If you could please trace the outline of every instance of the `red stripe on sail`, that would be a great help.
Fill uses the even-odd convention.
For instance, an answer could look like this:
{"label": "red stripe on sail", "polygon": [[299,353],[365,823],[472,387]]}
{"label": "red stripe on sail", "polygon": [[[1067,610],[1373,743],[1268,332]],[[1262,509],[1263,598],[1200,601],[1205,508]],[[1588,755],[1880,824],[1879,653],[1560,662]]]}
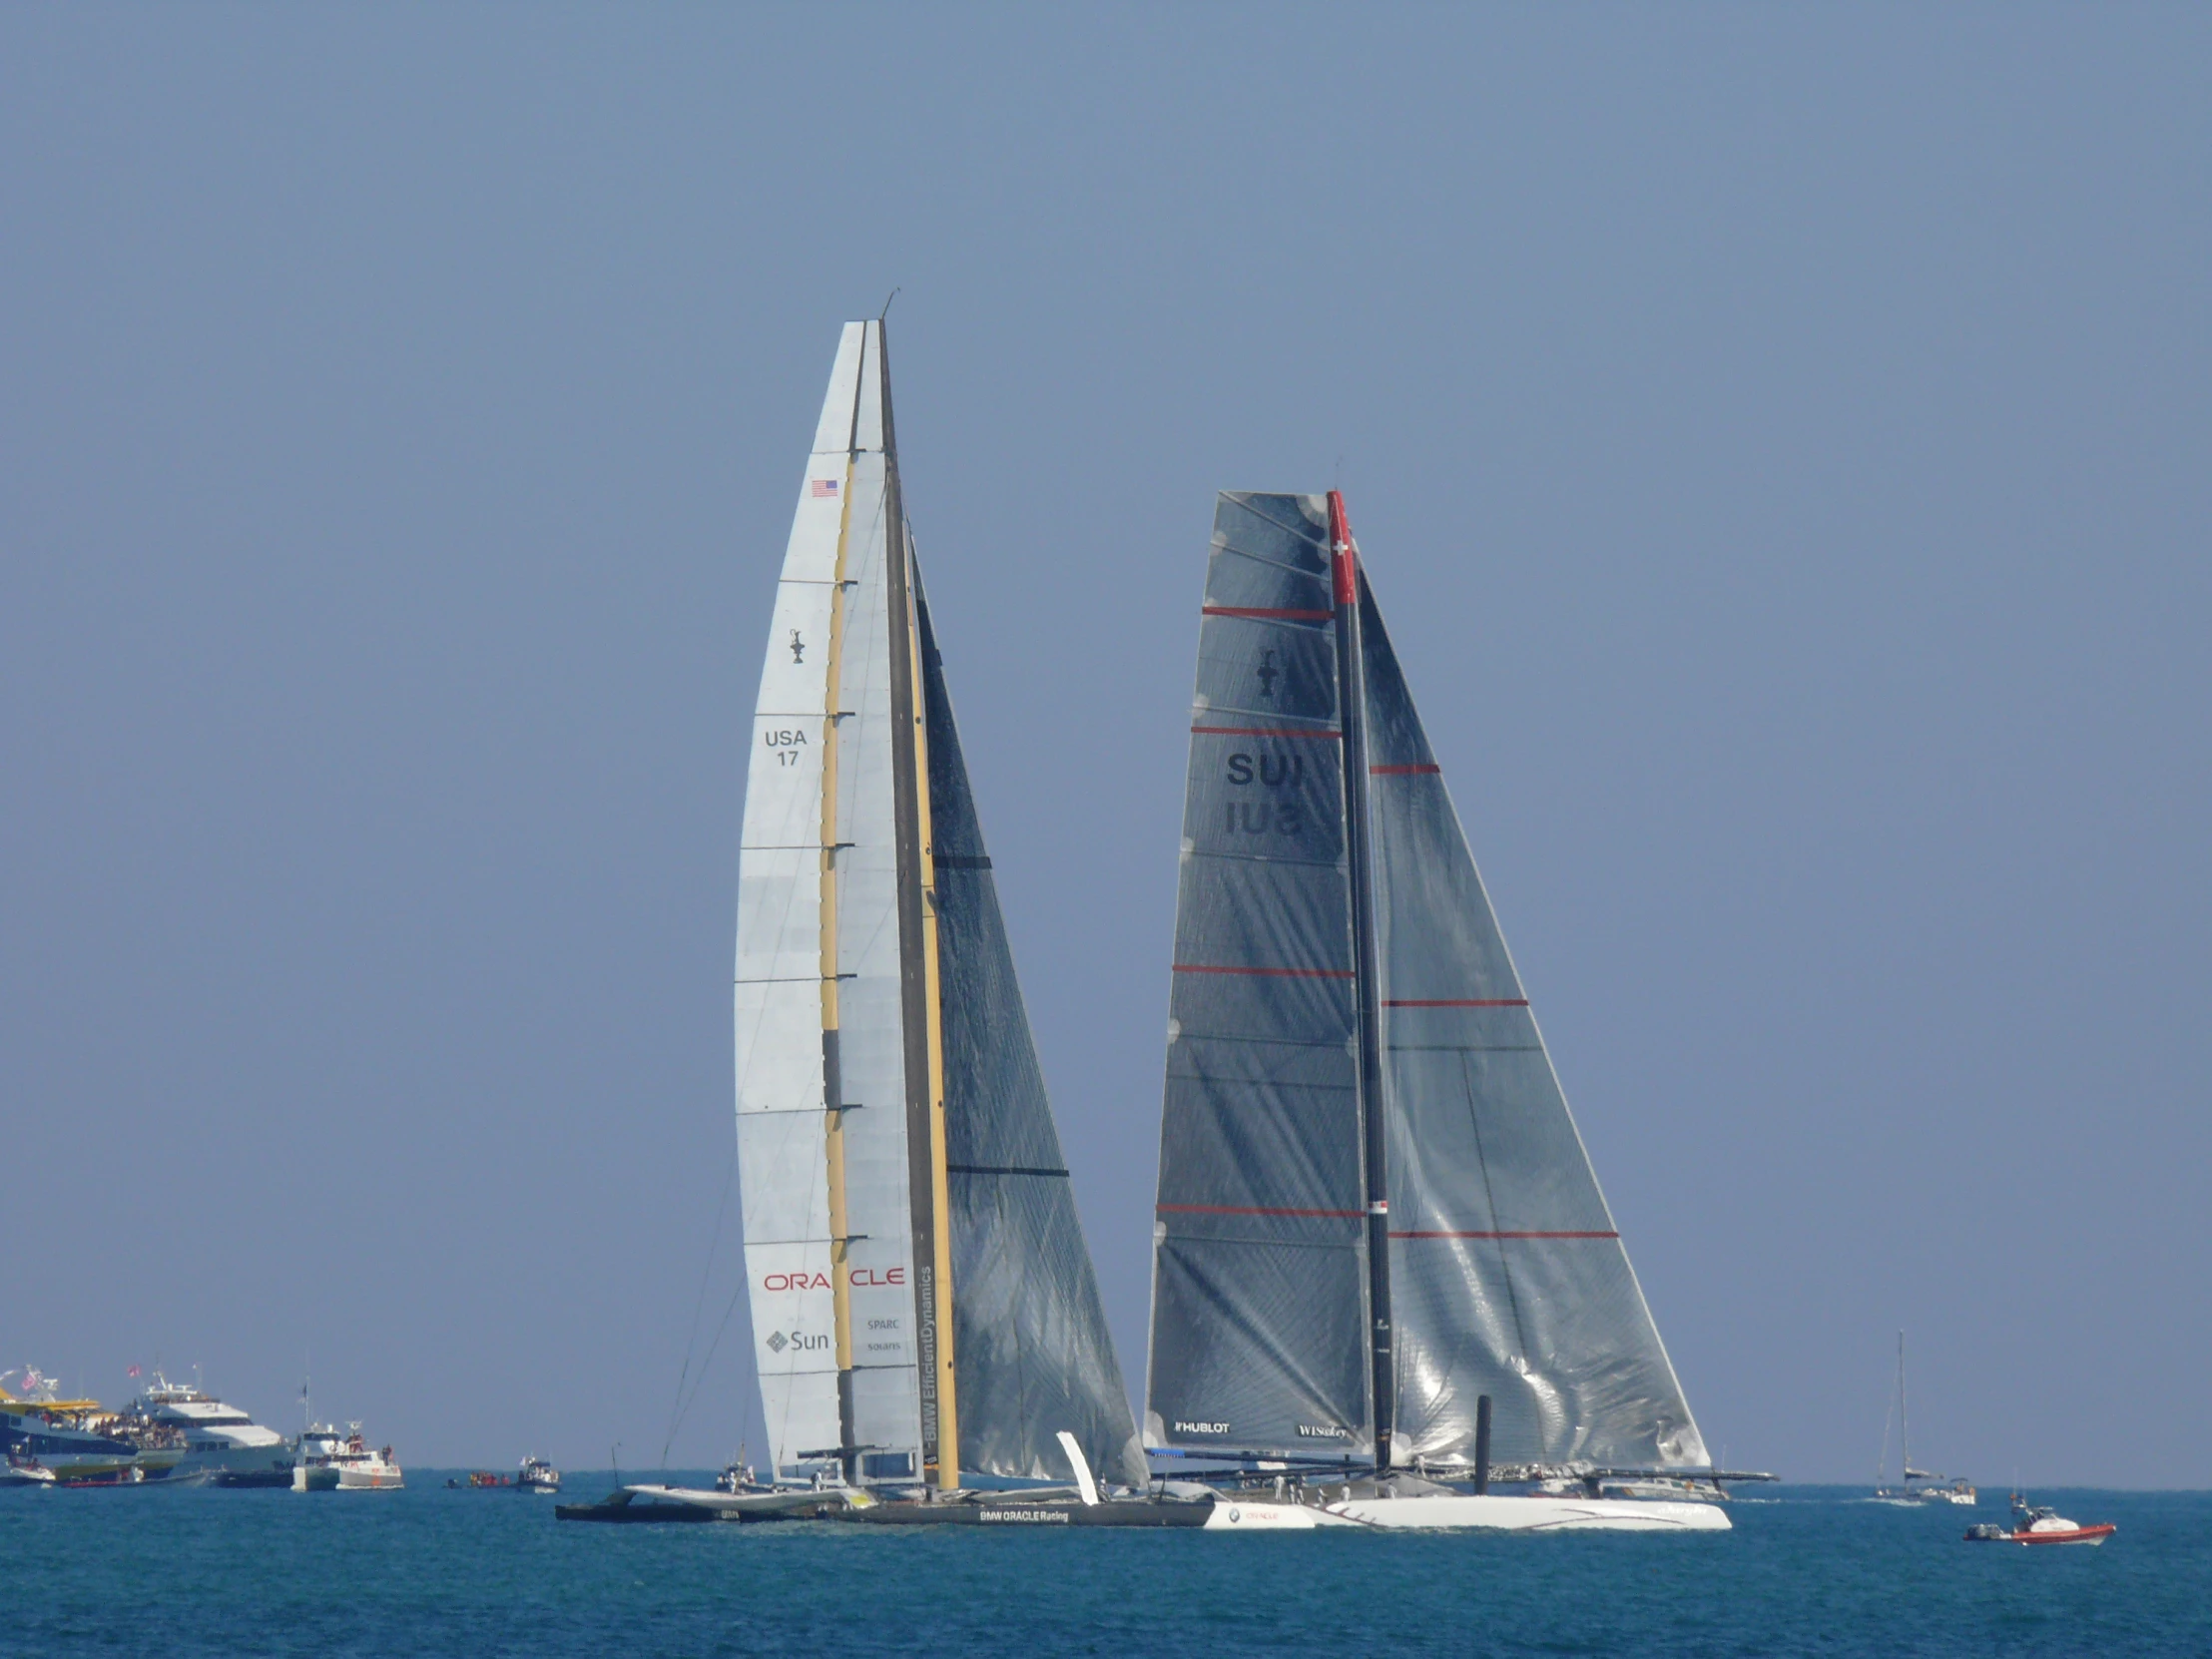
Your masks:
{"label": "red stripe on sail", "polygon": [[1544,1240],[1617,1240],[1620,1235],[1615,1231],[1546,1231],[1524,1230],[1498,1231],[1447,1231],[1414,1230],[1410,1231],[1391,1231],[1387,1236],[1394,1239]]}
{"label": "red stripe on sail", "polygon": [[1159,1213],[1363,1220],[1364,1213],[1357,1210],[1341,1210],[1265,1207],[1239,1207],[1195,1205],[1158,1204],[1155,1209]]}
{"label": "red stripe on sail", "polygon": [[1332,611],[1318,610],[1212,606],[1202,606],[1202,615],[1252,619],[1307,621],[1330,621],[1334,615]]}
{"label": "red stripe on sail", "polygon": [[1206,726],[1194,726],[1191,730],[1194,735],[1215,735],[1258,738],[1339,740],[1343,734],[1335,730],[1222,728]]}
{"label": "red stripe on sail", "polygon": [[1440,766],[1433,764],[1421,765],[1375,765],[1370,767],[1371,775],[1382,776],[1420,775],[1440,774]]}
{"label": "red stripe on sail", "polygon": [[1351,979],[1355,977],[1354,971],[1314,968],[1209,965],[1175,963],[1172,967],[1172,972],[1264,976],[1295,977],[1312,977],[1336,979]]}
{"label": "red stripe on sail", "polygon": [[1511,999],[1385,999],[1382,1005],[1388,1007],[1432,1008],[1457,1007],[1527,1007],[1530,1003],[1524,998]]}

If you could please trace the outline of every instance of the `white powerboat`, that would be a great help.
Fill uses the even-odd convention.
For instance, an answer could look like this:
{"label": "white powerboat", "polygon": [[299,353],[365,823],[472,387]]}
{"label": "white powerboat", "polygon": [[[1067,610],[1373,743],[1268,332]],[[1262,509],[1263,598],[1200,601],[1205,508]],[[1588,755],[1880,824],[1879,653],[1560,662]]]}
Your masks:
{"label": "white powerboat", "polygon": [[2113,1523],[2097,1523],[2085,1526],[2060,1515],[2050,1506],[2029,1505],[2022,1495],[2015,1493],[2012,1498],[2013,1515],[2011,1528],[1990,1524],[1972,1526],[1965,1534],[1966,1541],[2003,1541],[2026,1545],[2100,1545],[2117,1530]]}
{"label": "white powerboat", "polygon": [[329,1424],[311,1426],[301,1434],[293,1474],[293,1490],[392,1490],[403,1486],[403,1474],[389,1447],[369,1448],[358,1422],[352,1422],[342,1436]]}
{"label": "white powerboat", "polygon": [[11,1450],[0,1464],[0,1487],[11,1486],[50,1487],[57,1483],[54,1472],[40,1464],[35,1456]]}

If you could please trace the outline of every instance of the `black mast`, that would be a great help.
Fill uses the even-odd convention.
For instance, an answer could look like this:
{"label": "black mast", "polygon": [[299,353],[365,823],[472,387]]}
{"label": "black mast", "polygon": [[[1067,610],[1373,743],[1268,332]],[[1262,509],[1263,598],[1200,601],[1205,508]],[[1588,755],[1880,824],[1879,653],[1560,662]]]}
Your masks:
{"label": "black mast", "polygon": [[1334,575],[1351,919],[1354,934],[1359,1064],[1358,1100],[1363,1146],[1375,1457],[1377,1473],[1389,1471],[1394,1420],[1394,1374],[1388,1256],[1387,1188],[1381,1066],[1381,1028],[1367,810],[1368,762],[1357,554],[1342,493],[1332,490],[1328,498]]}

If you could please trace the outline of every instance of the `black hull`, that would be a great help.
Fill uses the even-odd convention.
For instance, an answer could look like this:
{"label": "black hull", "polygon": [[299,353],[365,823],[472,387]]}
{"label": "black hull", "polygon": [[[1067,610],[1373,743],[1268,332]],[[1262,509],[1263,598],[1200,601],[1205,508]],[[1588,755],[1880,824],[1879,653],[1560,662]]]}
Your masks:
{"label": "black hull", "polygon": [[288,1489],[293,1483],[293,1471],[288,1467],[264,1470],[224,1470],[215,1472],[208,1484],[220,1489]]}
{"label": "black hull", "polygon": [[616,1524],[674,1524],[709,1523],[717,1519],[716,1511],[687,1504],[617,1501],[559,1505],[555,1509],[556,1518],[563,1521],[583,1521]]}
{"label": "black hull", "polygon": [[1167,1502],[1129,1499],[1088,1505],[1076,1503],[1042,1503],[888,1502],[842,1511],[831,1518],[852,1523],[895,1526],[950,1525],[1005,1527],[1203,1527],[1212,1511],[1211,1502]]}

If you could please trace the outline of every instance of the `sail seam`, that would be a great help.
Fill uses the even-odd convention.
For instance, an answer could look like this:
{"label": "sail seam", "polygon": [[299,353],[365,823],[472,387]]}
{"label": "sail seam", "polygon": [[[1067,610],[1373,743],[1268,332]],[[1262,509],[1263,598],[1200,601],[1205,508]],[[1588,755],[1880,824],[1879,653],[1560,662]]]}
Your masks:
{"label": "sail seam", "polygon": [[[1469,1125],[1483,1184],[1485,1206],[1493,1220],[1498,1214],[1486,1152],[1483,1145],[1480,1118],[1475,1089],[1468,1061],[1463,1053],[1461,1057],[1462,1079],[1465,1085]],[[1513,1322],[1515,1338],[1523,1363],[1528,1360],[1528,1344],[1510,1264],[1501,1248],[1497,1255]],[[1548,1455],[1549,1447],[1547,1443],[1544,1448]]]}
{"label": "sail seam", "polygon": [[1293,726],[1192,726],[1189,733],[1194,737],[1318,737],[1333,744],[1343,737],[1343,733],[1332,730],[1302,730]]}
{"label": "sail seam", "polygon": [[1193,860],[1215,860],[1316,869],[1342,870],[1342,860],[1333,858],[1303,858],[1258,852],[1211,850],[1200,851],[1194,849],[1188,856]]}
{"label": "sail seam", "polygon": [[1177,963],[1172,965],[1172,971],[1182,973],[1217,974],[1271,977],[1310,977],[1348,980],[1355,977],[1354,971],[1347,969],[1207,965]]}
{"label": "sail seam", "polygon": [[1543,1045],[1539,1043],[1513,1044],[1426,1044],[1390,1043],[1385,1045],[1390,1052],[1490,1053],[1519,1052],[1543,1052]]}
{"label": "sail seam", "polygon": [[1385,999],[1382,1005],[1386,1007],[1427,1008],[1456,1007],[1528,1007],[1526,998],[1490,998],[1486,999]]}
{"label": "sail seam", "polygon": [[1371,765],[1369,773],[1373,776],[1439,775],[1441,770],[1439,765],[1431,764],[1419,765]]}
{"label": "sail seam", "polygon": [[1067,1179],[1070,1175],[1066,1169],[1016,1166],[991,1166],[947,1163],[946,1168],[948,1174],[991,1176],[1017,1176]]}
{"label": "sail seam", "polygon": [[[1242,511],[1263,523],[1274,525],[1293,537],[1319,549],[1322,545],[1310,521],[1303,519],[1295,523],[1282,519],[1262,510],[1253,503],[1262,497],[1263,492],[1223,492]],[[1225,532],[1220,545],[1227,548],[1229,544]]]}
{"label": "sail seam", "polygon": [[1334,620],[1334,612],[1319,610],[1219,606],[1207,605],[1202,607],[1202,615],[1253,620],[1313,622],[1325,622]]}
{"label": "sail seam", "polygon": [[1393,1230],[1387,1235],[1393,1239],[1551,1240],[1617,1240],[1620,1236],[1617,1231],[1597,1230],[1563,1231],[1516,1230]]}
{"label": "sail seam", "polygon": [[1366,1211],[1350,1210],[1268,1207],[1244,1207],[1170,1204],[1162,1203],[1156,1206],[1158,1213],[1253,1216],[1322,1219],[1365,1219]]}

